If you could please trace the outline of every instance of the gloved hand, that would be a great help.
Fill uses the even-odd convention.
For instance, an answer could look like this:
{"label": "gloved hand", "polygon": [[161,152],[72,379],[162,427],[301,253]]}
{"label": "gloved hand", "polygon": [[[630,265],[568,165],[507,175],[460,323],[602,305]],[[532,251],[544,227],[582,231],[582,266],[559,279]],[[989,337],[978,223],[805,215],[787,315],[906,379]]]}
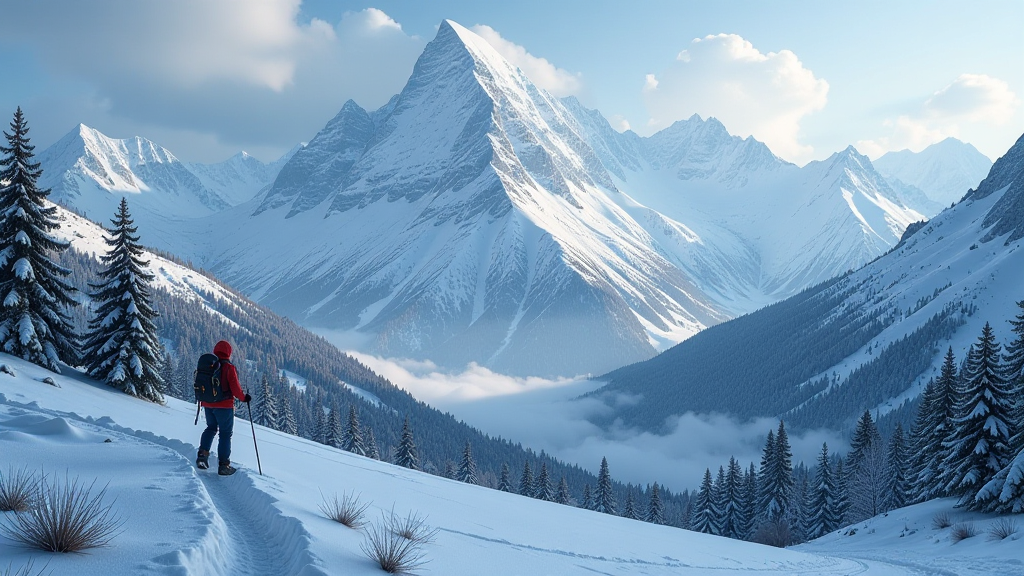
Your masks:
{"label": "gloved hand", "polygon": [[248,404],[251,400],[252,399],[250,394],[248,393],[246,393],[243,401]]}

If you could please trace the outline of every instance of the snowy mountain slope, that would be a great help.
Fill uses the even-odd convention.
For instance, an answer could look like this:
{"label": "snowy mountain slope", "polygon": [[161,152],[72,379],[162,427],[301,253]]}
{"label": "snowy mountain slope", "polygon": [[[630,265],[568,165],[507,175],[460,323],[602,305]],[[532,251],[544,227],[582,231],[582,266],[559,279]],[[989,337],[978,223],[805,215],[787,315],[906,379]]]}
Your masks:
{"label": "snowy mountain slope", "polygon": [[[713,286],[731,285],[731,291],[712,290],[720,304],[733,315],[751,311],[866,263],[894,246],[908,223],[924,219],[901,194],[891,188],[875,170],[870,161],[850,147],[828,159],[799,168],[776,157],[761,141],[731,136],[719,121],[694,116],[644,139],[631,132],[616,133],[599,113],[582,107],[573,97],[563,100],[578,122],[578,129],[600,154],[602,160],[616,178],[616,186],[638,203],[687,226],[696,237],[709,237],[715,246],[728,246],[723,259],[733,270],[718,274],[725,281],[712,282]],[[688,268],[703,288],[705,275]],[[709,262],[703,268],[715,268]]]}
{"label": "snowy mountain slope", "polygon": [[1020,250],[1024,231],[1024,137],[997,162],[979,189],[908,236],[897,248],[860,269],[760,311],[713,328],[648,361],[609,373],[607,391],[644,395],[642,401],[618,414],[648,428],[657,428],[667,416],[688,411],[724,411],[745,417],[760,415],[786,416],[787,422],[809,427],[841,427],[866,409],[885,414],[918,395],[926,379],[935,374],[948,345],[961,360],[986,321],[991,322],[999,339],[1009,337],[1008,319],[1016,315],[1024,272],[1024,251]]}
{"label": "snowy mountain slope", "polygon": [[[49,473],[65,471],[86,481],[110,482],[107,496],[129,527],[106,547],[85,554],[45,555],[55,573],[93,574],[276,575],[379,574],[379,569],[359,551],[362,534],[325,519],[318,510],[320,495],[351,492],[369,505],[367,520],[375,521],[381,513],[417,514],[439,530],[435,542],[424,547],[428,561],[423,573],[514,575],[636,574],[665,575],[727,573],[846,575],[859,574],[896,575],[921,573],[896,561],[864,559],[876,552],[868,547],[847,552],[840,544],[828,552],[809,553],[766,547],[597,513],[514,495],[403,469],[256,426],[264,477],[257,474],[250,430],[240,421],[233,441],[233,460],[241,462],[241,472],[227,479],[191,467],[200,427],[192,427],[193,405],[171,399],[163,406],[140,401],[71,373],[54,377],[59,388],[38,381],[51,373],[4,354],[0,357],[18,376],[0,375],[0,447],[7,463]],[[970,547],[962,566],[1019,563],[1020,548],[1010,542]],[[0,558],[18,568],[39,555],[0,537]]]}
{"label": "snowy mountain slope", "polygon": [[230,205],[237,205],[249,201],[263,189],[274,181],[281,169],[303,146],[298,145],[274,162],[264,163],[243,151],[220,163],[212,164],[188,163],[187,167],[207,189],[215,193]]}
{"label": "snowy mountain slope", "polygon": [[426,357],[443,365],[459,366],[477,360],[502,371],[550,375],[601,370],[654,355],[657,334],[677,340],[725,318],[695,283],[669,261],[650,234],[620,207],[611,177],[568,122],[571,118],[557,100],[538,89],[478,36],[447,21],[422,55],[402,93],[379,111],[369,114],[351,102],[283,168],[280,176],[243,223],[241,207],[225,219],[241,221],[239,229],[225,231],[224,251],[208,263],[220,276],[263,302],[310,325],[359,329],[375,334],[374,351],[385,355]]}
{"label": "snowy mountain slope", "polygon": [[945,207],[960,200],[968,189],[975,188],[991,169],[992,162],[972,145],[953,138],[948,138],[938,143],[933,144],[918,153],[905,150],[890,152],[877,159],[874,164],[880,173],[893,183],[898,182],[906,186],[915,188],[925,194],[931,200]]}

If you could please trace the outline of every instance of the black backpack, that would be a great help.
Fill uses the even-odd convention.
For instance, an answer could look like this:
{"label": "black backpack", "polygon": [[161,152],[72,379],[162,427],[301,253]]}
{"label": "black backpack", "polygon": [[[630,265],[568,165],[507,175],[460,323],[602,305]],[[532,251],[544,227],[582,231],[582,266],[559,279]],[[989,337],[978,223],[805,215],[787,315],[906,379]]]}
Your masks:
{"label": "black backpack", "polygon": [[222,363],[230,364],[229,360],[221,359],[213,354],[208,353],[200,356],[195,373],[194,388],[195,398],[197,402],[215,403],[231,397],[230,391],[224,389],[220,379]]}

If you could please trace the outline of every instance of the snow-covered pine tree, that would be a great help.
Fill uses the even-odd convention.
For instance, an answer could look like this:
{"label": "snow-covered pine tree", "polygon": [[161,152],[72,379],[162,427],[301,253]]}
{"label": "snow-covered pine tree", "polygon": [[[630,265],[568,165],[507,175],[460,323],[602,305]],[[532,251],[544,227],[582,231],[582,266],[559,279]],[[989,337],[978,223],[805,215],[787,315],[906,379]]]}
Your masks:
{"label": "snow-covered pine tree", "polygon": [[103,283],[90,285],[95,306],[83,347],[83,359],[90,377],[102,381],[131,395],[155,402],[163,402],[164,382],[159,370],[160,364],[158,353],[160,346],[154,319],[158,313],[152,308],[149,285],[155,277],[146,271],[147,262],[142,259],[144,253],[125,198],[121,198],[118,210],[104,239],[109,251],[100,257],[105,268],[98,273]]}
{"label": "snow-covered pine tree", "polygon": [[835,481],[835,504],[834,508],[838,527],[845,526],[848,522],[850,506],[848,483],[848,476],[844,469],[843,460],[841,458],[837,461],[834,475]]}
{"label": "snow-covered pine tree", "polygon": [[770,519],[770,510],[777,514],[777,506],[773,503],[774,495],[773,484],[779,475],[774,431],[770,430],[766,439],[758,474],[758,496],[755,511],[755,526]]}
{"label": "snow-covered pine tree", "polygon": [[280,426],[278,429],[287,434],[298,435],[298,428],[291,402],[291,394],[290,390],[279,396],[279,410],[280,418],[279,422]]}
{"label": "snow-covered pine tree", "polygon": [[634,492],[631,484],[627,488],[626,498],[623,513],[623,517],[635,520],[639,520],[640,518],[634,499]]}
{"label": "snow-covered pine tree", "polygon": [[800,473],[796,475],[798,478],[795,483],[794,493],[792,501],[790,516],[790,524],[792,528],[792,543],[804,542],[808,540],[808,529],[810,522],[810,489],[809,474],[801,462]]}
{"label": "snow-covered pine tree", "polygon": [[1005,369],[1001,361],[1000,348],[990,324],[986,323],[973,354],[968,360],[955,419],[944,444],[949,449],[949,457],[945,463],[949,470],[946,487],[949,493],[960,498],[958,505],[970,505],[982,487],[995,477],[1011,460],[1009,444],[1011,413],[1014,402],[1004,377]]}
{"label": "snow-covered pine tree", "polygon": [[582,497],[582,502],[580,507],[587,510],[593,510],[594,506],[591,485],[588,483],[584,485]]}
{"label": "snow-covered pine tree", "polygon": [[279,429],[280,423],[279,404],[276,399],[266,374],[261,377],[259,401],[256,413],[256,423],[274,429]]}
{"label": "snow-covered pine tree", "polygon": [[167,349],[161,342],[158,355],[159,361],[159,370],[164,386],[165,393],[179,399],[183,398],[174,379],[175,367],[176,364],[173,357]]}
{"label": "snow-covered pine tree", "polygon": [[749,468],[744,476],[743,485],[743,497],[742,501],[743,507],[741,513],[741,522],[738,528],[739,538],[748,540],[752,537],[757,518],[758,490],[758,484],[757,471],[753,462],[751,462]]}
{"label": "snow-covered pine tree", "polygon": [[724,510],[726,506],[725,498],[726,496],[726,477],[724,469],[721,465],[712,487],[710,503],[711,533],[715,535],[723,535],[724,523]]}
{"label": "snow-covered pine tree", "polygon": [[912,481],[915,500],[919,502],[946,495],[942,478],[945,468],[944,463],[949,453],[944,444],[952,422],[959,386],[960,376],[952,348],[948,347],[939,377],[936,381],[930,397],[926,388],[915,426],[919,431],[913,445],[915,450]]}
{"label": "snow-covered pine tree", "polygon": [[473,459],[471,444],[467,439],[458,469],[456,479],[462,482],[472,484],[477,484],[476,465]]}
{"label": "snow-covered pine tree", "polygon": [[762,469],[759,474],[759,480],[761,491],[760,503],[761,513],[766,521],[774,522],[785,519],[789,512],[794,485],[792,462],[792,453],[785,428],[784,423],[780,421],[778,432],[773,438],[769,432],[769,439],[774,441],[770,444],[766,444],[765,453],[766,460],[762,460]]}
{"label": "snow-covered pine tree", "polygon": [[365,442],[367,451],[366,455],[375,460],[380,460],[381,456],[379,448],[372,428],[368,426],[365,429],[366,435]]}
{"label": "snow-covered pine tree", "polygon": [[71,272],[53,261],[50,255],[58,255],[71,245],[58,239],[50,233],[59,228],[55,206],[47,206],[45,200],[51,190],[38,188],[37,182],[42,173],[39,163],[33,162],[33,149],[28,134],[29,129],[19,106],[14,115],[10,133],[3,132],[9,146],[1,146],[0,173],[0,350],[59,373],[61,360],[73,365],[78,363],[77,338],[67,309],[78,305],[73,295],[77,290],[64,280]]}
{"label": "snow-covered pine tree", "polygon": [[719,499],[721,508],[722,518],[721,524],[722,528],[721,535],[737,539],[742,537],[743,511],[743,471],[738,461],[733,457],[731,457],[725,475],[725,479],[723,489]]}
{"label": "snow-covered pine tree", "polygon": [[892,510],[906,506],[911,502],[912,496],[908,479],[907,462],[908,458],[905,438],[901,424],[897,423],[896,427],[890,440],[887,453],[887,483],[888,487],[885,494],[884,506],[885,510]]}
{"label": "snow-covered pine tree", "polygon": [[649,499],[647,512],[645,521],[656,524],[665,524],[664,510],[660,495],[660,489],[657,483],[654,483],[651,489]]}
{"label": "snow-covered pine tree", "polygon": [[538,499],[546,501],[553,501],[554,497],[553,489],[546,464],[547,463],[542,461],[540,471],[534,482],[534,492],[533,496]]}
{"label": "snow-covered pine tree", "polygon": [[366,446],[363,438],[357,410],[355,404],[350,404],[348,419],[341,440],[343,449],[359,455],[366,456],[367,454]]}
{"label": "snow-covered pine tree", "polygon": [[694,531],[706,533],[713,533],[715,529],[714,524],[712,504],[713,494],[713,484],[710,469],[706,469],[700,488],[693,503],[690,521],[690,528]]}
{"label": "snow-covered pine tree", "polygon": [[823,443],[822,450],[818,458],[814,484],[810,494],[810,502],[808,508],[806,538],[815,539],[836,529],[839,525],[836,509],[836,486],[828,451],[827,443]]}
{"label": "snow-covered pine tree", "polygon": [[525,461],[519,484],[519,489],[518,494],[529,497],[533,497],[534,493],[534,481],[532,471],[528,461]]}
{"label": "snow-covered pine tree", "polygon": [[562,474],[557,488],[555,498],[556,503],[565,505],[569,505],[571,501],[571,498],[567,482],[566,477]]}
{"label": "snow-covered pine tree", "polygon": [[1018,454],[1024,450],[1024,299],[1016,304],[1021,310],[1014,319],[1009,320],[1015,337],[1006,347],[1004,357],[1005,379],[1011,391],[1011,396],[1017,399],[1012,422],[1012,433],[1010,441],[1010,454]]}
{"label": "snow-covered pine tree", "polygon": [[445,467],[443,473],[443,477],[453,480],[457,479],[457,471],[455,463],[451,459],[445,461]]}
{"label": "snow-covered pine tree", "polygon": [[316,400],[313,407],[313,425],[310,434],[312,440],[321,443],[325,443],[327,431],[327,425],[326,416],[323,403],[322,393],[318,392],[316,396]]}
{"label": "snow-covered pine tree", "polygon": [[342,425],[340,419],[339,408],[336,402],[332,403],[327,420],[325,440],[326,445],[337,448],[342,448],[344,441],[344,433],[342,429]]}
{"label": "snow-covered pine tree", "polygon": [[597,491],[595,497],[594,510],[600,512],[615,515],[617,512],[617,503],[614,494],[607,459],[603,456],[599,471]]}
{"label": "snow-covered pine tree", "polygon": [[930,448],[930,438],[929,422],[935,411],[937,385],[935,379],[931,378],[926,385],[921,398],[908,441],[910,448],[908,464],[908,483],[910,487],[912,502],[919,502],[925,500],[924,495],[927,491],[928,478],[927,473],[929,461],[925,454]]}
{"label": "snow-covered pine tree", "polygon": [[866,451],[872,446],[876,445],[882,440],[869,410],[865,410],[857,423],[851,443],[851,448],[848,454],[846,462],[847,473],[852,476],[856,474],[861,463],[864,460]]}
{"label": "snow-covered pine tree", "polygon": [[420,470],[418,454],[408,416],[404,421],[400,442],[395,454],[395,464],[399,466],[415,470]]}
{"label": "snow-covered pine tree", "polygon": [[498,490],[505,492],[514,493],[514,489],[511,482],[510,475],[510,470],[507,462],[502,464],[499,481]]}

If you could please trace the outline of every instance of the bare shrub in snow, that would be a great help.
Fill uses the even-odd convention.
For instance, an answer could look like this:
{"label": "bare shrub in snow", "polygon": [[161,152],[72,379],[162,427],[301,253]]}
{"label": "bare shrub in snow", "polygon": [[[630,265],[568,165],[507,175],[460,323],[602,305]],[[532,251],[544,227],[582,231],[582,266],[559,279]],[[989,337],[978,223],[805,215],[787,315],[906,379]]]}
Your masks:
{"label": "bare shrub in snow", "polygon": [[16,469],[9,465],[7,472],[0,476],[0,512],[23,512],[29,509],[33,499],[36,480],[34,475],[25,468]]}
{"label": "bare shrub in snow", "polygon": [[322,498],[322,502],[319,507],[323,514],[328,518],[353,529],[360,529],[365,523],[363,520],[364,514],[370,503],[361,503],[358,496],[353,493],[345,493],[340,498],[335,494],[329,499],[321,493]]}
{"label": "bare shrub in snow", "polygon": [[938,512],[933,518],[932,524],[934,528],[939,530],[947,528],[953,525],[953,521],[950,514],[947,512]]}
{"label": "bare shrub in snow", "polygon": [[953,524],[950,534],[950,538],[954,544],[977,535],[977,530],[973,522],[960,522],[954,525]]}
{"label": "bare shrub in snow", "polygon": [[391,531],[402,538],[422,544],[428,544],[433,542],[438,532],[438,529],[432,528],[425,523],[425,518],[412,511],[404,517],[397,516],[392,509],[390,515],[385,516],[385,523]]}
{"label": "bare shrub in snow", "polygon": [[43,476],[39,481],[37,496],[28,511],[15,515],[0,525],[0,531],[9,538],[30,547],[53,552],[77,552],[91,548],[105,546],[119,533],[124,521],[113,511],[112,504],[104,505],[103,500],[106,493],[106,486],[94,495],[93,490],[95,482],[87,486],[79,482],[79,478],[49,481]]}
{"label": "bare shrub in snow", "polygon": [[380,521],[369,525],[366,529],[364,542],[360,545],[365,555],[379,565],[383,571],[393,574],[411,574],[426,563],[425,555],[422,549],[423,541],[407,538],[395,531],[392,525],[395,516],[392,512],[391,516],[384,514]]}
{"label": "bare shrub in snow", "polygon": [[1010,518],[1001,518],[990,525],[987,531],[989,536],[988,539],[994,541],[1003,540],[1017,533],[1018,531],[1018,526],[1015,520]]}

